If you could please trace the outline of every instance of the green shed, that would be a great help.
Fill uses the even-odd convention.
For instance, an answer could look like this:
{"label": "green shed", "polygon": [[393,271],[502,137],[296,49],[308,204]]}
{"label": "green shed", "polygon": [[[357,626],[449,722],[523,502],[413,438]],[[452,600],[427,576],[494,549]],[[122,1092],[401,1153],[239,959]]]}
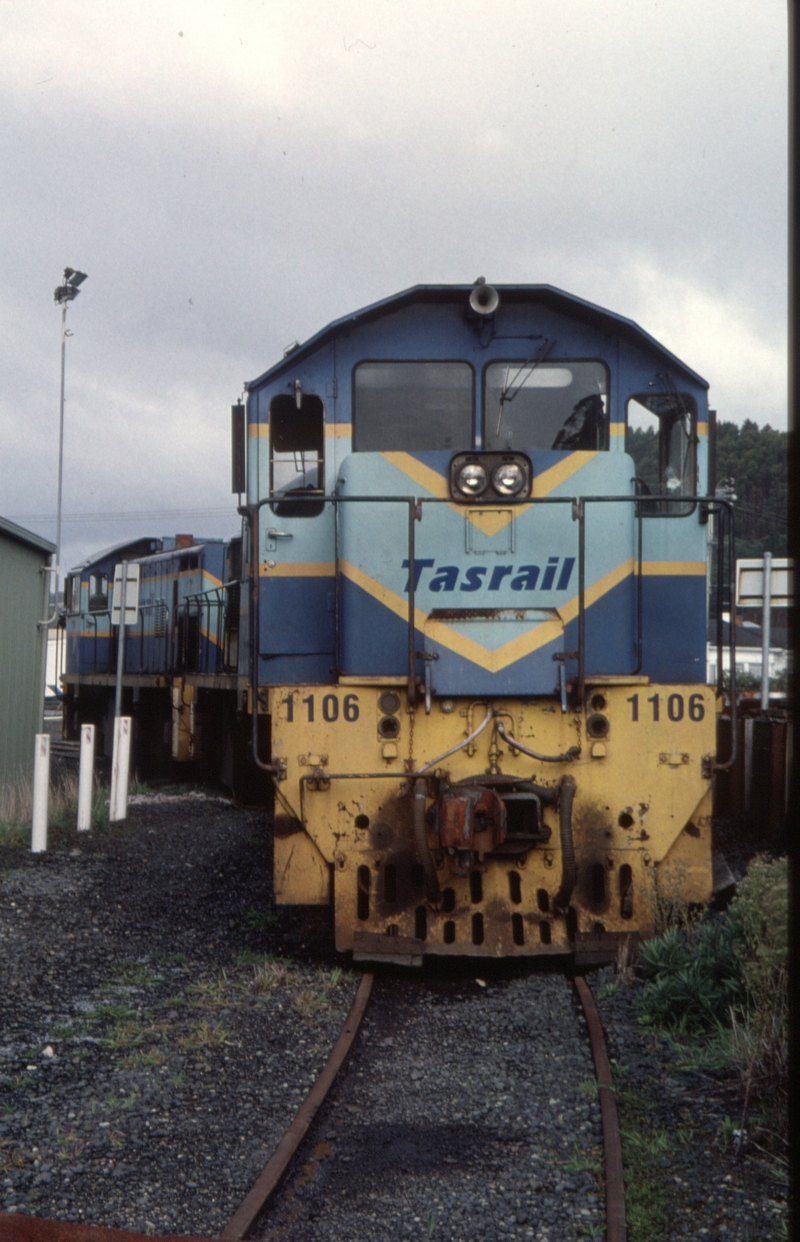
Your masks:
{"label": "green shed", "polygon": [[42,731],[47,630],[37,623],[49,615],[50,574],[46,572],[56,545],[0,517],[0,790],[20,777],[27,782],[32,778],[35,733]]}

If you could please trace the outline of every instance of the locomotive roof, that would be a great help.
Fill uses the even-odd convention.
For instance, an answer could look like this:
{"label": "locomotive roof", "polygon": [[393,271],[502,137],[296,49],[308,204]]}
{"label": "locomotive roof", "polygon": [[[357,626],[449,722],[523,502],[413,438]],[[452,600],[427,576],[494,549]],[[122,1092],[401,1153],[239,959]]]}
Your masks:
{"label": "locomotive roof", "polygon": [[[612,330],[639,346],[645,345],[668,362],[680,368],[686,375],[704,388],[709,384],[634,321],[555,287],[546,284],[494,285],[501,297],[501,302],[513,303],[536,302],[582,320],[588,324],[606,331]],[[462,294],[466,301],[475,285],[417,285],[360,309],[332,322],[298,346],[257,378],[244,384],[248,391],[294,367],[298,360],[308,355],[343,329],[376,320],[390,312],[414,303],[445,303]]]}
{"label": "locomotive roof", "polygon": [[[156,537],[143,536],[133,540],[127,540],[108,547],[94,554],[82,562],[73,567],[69,572],[74,573],[87,569],[115,555],[122,559],[122,553],[148,543],[153,545],[151,551],[156,551],[162,540]],[[140,551],[136,556],[146,555],[149,553]]]}
{"label": "locomotive roof", "polygon": [[[147,536],[132,540],[127,540],[100,551],[72,568],[68,573],[76,573],[90,568],[110,558],[122,560],[125,552],[135,551],[130,560],[152,559],[158,556],[170,557],[196,551],[208,544],[220,544],[226,541],[219,537],[195,538],[192,544],[178,548],[174,546],[165,550],[164,545],[171,537],[151,537]],[[152,546],[148,549],[143,546],[148,543]]]}

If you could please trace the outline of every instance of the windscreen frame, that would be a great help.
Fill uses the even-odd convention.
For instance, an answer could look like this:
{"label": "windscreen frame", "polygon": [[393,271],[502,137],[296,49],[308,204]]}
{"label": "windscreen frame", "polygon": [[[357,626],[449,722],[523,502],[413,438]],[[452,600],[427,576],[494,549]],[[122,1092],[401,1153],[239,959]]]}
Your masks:
{"label": "windscreen frame", "polygon": [[[610,450],[610,430],[612,402],[612,378],[610,366],[604,358],[594,356],[584,357],[555,358],[547,356],[538,361],[528,361],[518,358],[491,358],[484,364],[481,377],[481,445],[484,450],[495,452],[576,451],[570,448],[554,449],[552,442],[545,445],[527,442],[510,445],[489,443],[490,418],[497,415],[494,408],[490,411],[488,401],[488,376],[492,367],[499,366],[522,369],[528,366],[532,370],[568,369],[577,365],[591,364],[601,368],[605,378],[605,390],[598,394],[604,399],[603,420],[603,433],[600,447],[592,450],[605,452]],[[577,402],[565,417],[565,421],[573,415],[577,407]]]}
{"label": "windscreen frame", "polygon": [[[434,358],[361,358],[352,368],[351,383],[352,452],[389,452],[394,451],[409,452],[442,451],[451,453],[474,450],[475,444],[477,381],[476,369],[472,362],[462,357]],[[465,367],[470,376],[470,393],[468,417],[465,409],[465,425],[468,421],[468,442],[464,443],[457,439],[450,445],[443,444],[416,446],[387,443],[379,446],[372,444],[365,446],[359,443],[359,396],[357,382],[358,373],[362,368],[371,366],[402,367],[437,366]]]}

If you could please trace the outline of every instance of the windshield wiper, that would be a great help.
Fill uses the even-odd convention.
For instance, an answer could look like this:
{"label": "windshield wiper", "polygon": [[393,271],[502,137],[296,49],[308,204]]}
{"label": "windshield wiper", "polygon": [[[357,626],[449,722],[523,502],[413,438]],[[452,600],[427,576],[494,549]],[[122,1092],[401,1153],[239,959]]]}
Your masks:
{"label": "windshield wiper", "polygon": [[504,405],[513,400],[521,388],[522,384],[513,389],[514,385],[521,374],[528,368],[530,375],[544,359],[556,343],[556,338],[545,338],[518,368],[513,377],[509,379],[508,374],[510,367],[506,369],[506,377],[500,395],[498,417],[495,437],[499,437],[503,413]]}

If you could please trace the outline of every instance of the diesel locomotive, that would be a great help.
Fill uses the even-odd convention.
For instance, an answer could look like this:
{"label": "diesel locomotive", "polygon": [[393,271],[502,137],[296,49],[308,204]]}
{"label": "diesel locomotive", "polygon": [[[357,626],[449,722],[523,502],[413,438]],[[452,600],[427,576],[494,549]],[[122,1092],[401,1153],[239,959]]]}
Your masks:
{"label": "diesel locomotive", "polygon": [[100,580],[121,559],[141,561],[140,619],[127,638],[124,693],[138,728],[141,769],[181,759],[204,765],[243,797],[274,798],[273,888],[277,903],[333,905],[337,946],[357,959],[419,964],[426,955],[608,955],[627,937],[652,931],[661,901],[707,902],[713,891],[712,781],[730,757],[715,754],[721,687],[706,684],[709,514],[730,537],[731,506],[713,495],[710,456],[714,423],[706,382],[632,321],[548,285],[491,286],[481,280],[472,286],[417,286],[334,322],[245,386],[246,398],[232,407],[233,491],[239,495],[242,534],[228,543],[187,538],[118,548],[73,572],[67,602],[66,727],[113,713],[114,643]]}

